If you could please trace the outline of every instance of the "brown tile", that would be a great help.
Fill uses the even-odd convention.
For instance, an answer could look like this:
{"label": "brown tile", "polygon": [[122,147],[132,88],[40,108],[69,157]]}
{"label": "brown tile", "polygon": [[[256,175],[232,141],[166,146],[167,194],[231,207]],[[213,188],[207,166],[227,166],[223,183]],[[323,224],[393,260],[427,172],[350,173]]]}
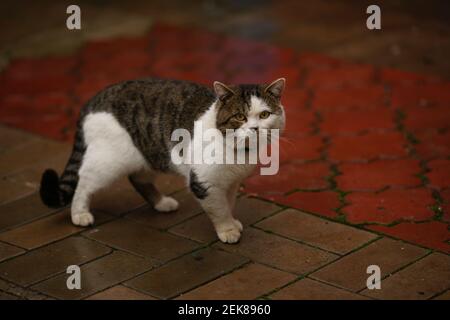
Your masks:
{"label": "brown tile", "polygon": [[0,292],[4,292],[11,295],[18,297],[19,299],[32,300],[46,300],[53,299],[53,298],[33,290],[28,289],[0,279]]}
{"label": "brown tile", "polygon": [[69,265],[78,265],[99,257],[108,253],[111,249],[93,241],[79,237],[72,237],[50,245],[27,253],[18,257],[0,264],[0,276],[4,278],[20,285],[25,286],[32,284],[66,270]]}
{"label": "brown tile", "polygon": [[209,281],[239,266],[248,261],[247,259],[219,250],[207,248],[182,257],[171,262],[161,267],[148,272],[126,283],[128,285],[141,291],[149,293],[150,295],[164,299],[171,298]]}
{"label": "brown tile", "polygon": [[137,192],[128,181],[128,180],[124,178],[114,183],[98,193],[94,195],[91,206],[93,213],[102,212],[116,216],[120,216],[126,213],[146,204],[146,202]]}
{"label": "brown tile", "polygon": [[184,222],[169,229],[169,232],[190,239],[200,242],[204,243],[208,243],[214,241],[218,239],[216,233],[212,224],[206,213],[203,213],[192,218]]}
{"label": "brown tile", "polygon": [[30,194],[34,192],[36,190],[35,189],[28,186],[24,186],[8,180],[5,178],[0,178],[0,191],[1,189],[0,198],[0,204],[13,201],[17,199]]}
{"label": "brown tile", "polygon": [[347,291],[313,280],[306,278],[289,285],[270,296],[271,299],[278,300],[366,300],[369,298]]}
{"label": "brown tile", "polygon": [[3,152],[15,148],[19,147],[23,144],[35,139],[36,136],[33,135],[24,131],[2,125],[0,125],[0,150]]}
{"label": "brown tile", "polygon": [[48,215],[57,210],[46,207],[40,200],[39,194],[35,193],[34,194],[6,204],[0,206],[0,231],[21,225],[30,222],[34,220]]}
{"label": "brown tile", "polygon": [[186,183],[185,179],[179,176],[172,175],[166,174],[160,174],[156,177],[155,181],[155,185],[161,193],[166,194],[171,194],[177,191],[181,191],[182,189],[186,188]]}
{"label": "brown tile", "polygon": [[433,300],[450,300],[450,290],[447,290],[447,291],[435,297]]}
{"label": "brown tile", "polygon": [[[71,235],[85,230],[87,228],[78,227],[72,224],[70,217],[70,209],[68,208],[62,211],[48,217],[43,218],[25,225],[12,230],[0,233],[0,240],[16,245],[23,248],[30,249],[36,248],[41,246],[64,238]],[[112,217],[102,213],[97,213],[95,216],[95,221],[96,225],[100,224],[112,218]]]}
{"label": "brown tile", "polygon": [[127,287],[120,285],[118,285],[93,295],[87,298],[87,300],[155,300],[155,298],[137,291]]}
{"label": "brown tile", "polygon": [[268,267],[261,265],[252,263],[232,272],[187,293],[180,296],[178,299],[199,300],[234,300],[255,299],[295,279],[294,275]]}
{"label": "brown tile", "polygon": [[52,158],[55,154],[62,153],[70,154],[70,147],[69,145],[39,138],[31,139],[30,141],[10,150],[6,152],[0,153],[0,176],[5,176],[23,170],[28,167],[32,167],[47,160]]}
{"label": "brown tile", "polygon": [[20,254],[26,251],[24,251],[24,250],[8,244],[0,242],[0,261],[2,261]]}
{"label": "brown tile", "polygon": [[404,300],[409,299],[415,300],[424,299],[428,299],[440,292],[444,291],[450,287],[450,256],[439,253],[433,253],[400,271],[381,281],[381,289],[377,290],[371,290],[365,289],[362,294],[379,299],[390,299],[388,300],[400,299]]}
{"label": "brown tile", "polygon": [[249,258],[254,261],[272,266],[292,273],[301,274],[307,273],[337,258],[337,256],[333,254],[301,244],[300,243],[258,230],[250,227],[245,230],[239,243],[232,245],[219,243],[214,246],[220,247],[227,251],[240,254]]}
{"label": "brown tile", "polygon": [[0,300],[4,301],[5,300],[18,300],[19,298],[13,295],[3,292],[0,291]]}
{"label": "brown tile", "polygon": [[121,251],[116,251],[106,256],[81,266],[81,290],[68,290],[66,284],[67,278],[67,274],[62,274],[42,282],[32,287],[35,290],[59,299],[80,299],[88,296],[126,280],[151,268],[154,264],[150,261]]}
{"label": "brown tile", "polygon": [[366,268],[371,265],[379,265],[382,277],[386,276],[402,267],[426,254],[427,250],[398,241],[386,238],[382,238],[359,250],[346,256],[318,271],[312,274],[310,277],[355,291],[366,288],[366,282],[369,275]]}
{"label": "brown tile", "polygon": [[[272,203],[254,198],[246,197],[241,197],[237,199],[235,212],[235,216],[241,221],[244,226],[248,226],[281,209],[280,207]],[[173,227],[169,231],[175,234],[204,243],[208,243],[217,240],[217,236],[213,227],[207,215],[206,214],[202,214]]]}
{"label": "brown tile", "polygon": [[143,256],[165,262],[195,249],[198,245],[191,241],[149,227],[143,226],[130,220],[124,219],[120,219],[103,225],[96,229],[90,230],[84,234],[88,237],[100,241],[108,245]]}
{"label": "brown tile", "polygon": [[317,247],[340,254],[344,254],[376,238],[376,235],[356,228],[333,222],[323,219],[292,209],[288,209],[268,218],[257,224],[257,227],[300,241],[304,242]]}
{"label": "brown tile", "polygon": [[178,192],[172,195],[179,203],[179,209],[174,212],[158,212],[149,205],[144,206],[126,215],[126,218],[134,220],[140,223],[148,225],[155,228],[165,229],[186,219],[202,212],[202,210],[198,202],[192,194],[186,190],[187,191]]}

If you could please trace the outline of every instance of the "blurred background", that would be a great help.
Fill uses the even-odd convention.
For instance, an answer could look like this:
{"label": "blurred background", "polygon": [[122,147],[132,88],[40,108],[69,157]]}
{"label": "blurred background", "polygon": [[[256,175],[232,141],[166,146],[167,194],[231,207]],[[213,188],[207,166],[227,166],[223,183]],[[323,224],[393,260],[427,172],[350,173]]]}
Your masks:
{"label": "blurred background", "polygon": [[[5,65],[8,60],[14,57],[45,55],[51,53],[71,52],[87,39],[115,37],[119,35],[137,35],[145,33],[157,21],[179,26],[198,27],[202,29],[240,37],[260,40],[296,49],[318,52],[342,59],[398,68],[406,70],[437,74],[448,77],[450,73],[450,62],[448,58],[450,50],[450,2],[445,0],[432,0],[426,1],[412,0],[368,1],[355,0],[279,1],[260,0],[208,1],[106,1],[101,0],[75,1],[82,9],[82,30],[69,33],[65,27],[66,7],[74,1],[2,1],[0,5],[0,40],[1,48],[0,65]],[[369,4],[378,4],[382,11],[382,31],[371,31],[365,29],[366,9]]]}

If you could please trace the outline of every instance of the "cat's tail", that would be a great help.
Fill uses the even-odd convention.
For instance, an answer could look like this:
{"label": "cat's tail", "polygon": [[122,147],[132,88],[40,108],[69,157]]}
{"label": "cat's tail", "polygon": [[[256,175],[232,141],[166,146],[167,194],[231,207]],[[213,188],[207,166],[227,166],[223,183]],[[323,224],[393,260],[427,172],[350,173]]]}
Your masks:
{"label": "cat's tail", "polygon": [[60,178],[54,169],[46,169],[42,176],[40,187],[40,196],[43,203],[49,207],[54,208],[59,208],[67,205],[71,202],[77,186],[79,178],[78,172],[81,166],[82,160],[86,149],[81,129],[79,127],[75,137],[75,141],[72,152],[64,171]]}

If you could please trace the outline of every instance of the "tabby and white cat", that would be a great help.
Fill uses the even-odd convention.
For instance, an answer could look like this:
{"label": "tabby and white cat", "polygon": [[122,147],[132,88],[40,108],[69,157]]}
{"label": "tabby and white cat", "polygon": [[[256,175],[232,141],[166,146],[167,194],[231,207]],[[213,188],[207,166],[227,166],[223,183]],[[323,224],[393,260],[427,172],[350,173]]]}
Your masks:
{"label": "tabby and white cat", "polygon": [[94,218],[90,210],[90,200],[93,194],[122,176],[127,176],[134,187],[156,210],[163,212],[176,210],[179,206],[175,199],[161,194],[152,183],[159,172],[175,173],[185,177],[192,192],[211,219],[220,240],[226,243],[238,242],[243,226],[232,214],[239,185],[254,169],[255,164],[175,164],[171,160],[171,151],[177,142],[171,140],[172,131],[181,128],[186,129],[193,135],[195,125],[201,122],[204,130],[215,128],[225,135],[226,129],[237,129],[241,132],[254,132],[260,129],[283,129],[286,120],[280,100],[286,79],[281,78],[268,85],[245,85],[227,86],[219,82],[214,82],[214,90],[191,82],[159,79],[146,79],[123,82],[106,88],[91,99],[82,110],[78,122],[73,151],[61,177],[53,170],[49,169],[43,173],[40,191],[42,201],[49,207],[61,207],[71,203],[71,218],[74,225],[87,226],[94,223]]}

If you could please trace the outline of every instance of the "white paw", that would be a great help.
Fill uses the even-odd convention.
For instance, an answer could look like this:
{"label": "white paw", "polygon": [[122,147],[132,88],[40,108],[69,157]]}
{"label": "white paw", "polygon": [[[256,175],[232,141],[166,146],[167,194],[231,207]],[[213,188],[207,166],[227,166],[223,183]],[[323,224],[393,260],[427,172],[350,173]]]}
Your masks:
{"label": "white paw", "polygon": [[220,240],[224,243],[237,243],[239,240],[241,236],[241,232],[243,229],[241,222],[235,219],[234,219],[232,224],[231,224],[226,227],[222,227],[217,229],[217,234]]}
{"label": "white paw", "polygon": [[163,196],[161,199],[154,207],[157,211],[164,212],[168,212],[172,211],[177,210],[179,206],[178,201],[171,197]]}
{"label": "white paw", "polygon": [[94,217],[91,213],[87,212],[82,212],[84,213],[72,214],[71,216],[72,222],[74,225],[81,226],[88,226],[93,224],[94,222]]}

